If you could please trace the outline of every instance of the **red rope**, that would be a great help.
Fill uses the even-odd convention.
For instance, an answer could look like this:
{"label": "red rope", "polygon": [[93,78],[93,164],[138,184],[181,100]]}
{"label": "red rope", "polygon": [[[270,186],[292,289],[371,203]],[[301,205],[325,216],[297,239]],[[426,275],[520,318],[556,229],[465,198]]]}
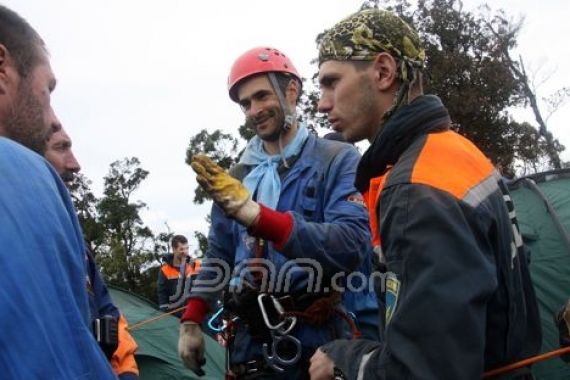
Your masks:
{"label": "red rope", "polygon": [[318,326],[321,325],[330,319],[335,314],[344,319],[350,326],[353,339],[360,338],[361,333],[352,319],[347,314],[336,307],[340,301],[340,293],[335,292],[328,297],[319,298],[303,311],[302,312],[292,311],[285,312],[283,316],[293,316],[301,318],[305,322],[310,325]]}
{"label": "red rope", "polygon": [[532,364],[550,359],[554,357],[560,356],[570,352],[570,347],[564,347],[559,349],[548,352],[531,357],[508,365],[488,371],[483,374],[483,379],[494,377],[505,373],[510,372],[516,369],[528,366]]}
{"label": "red rope", "polygon": [[187,307],[186,306],[181,307],[168,312],[166,312],[160,315],[143,321],[129,326],[127,330],[133,330],[141,327],[142,326],[155,321],[159,320],[183,310]]}

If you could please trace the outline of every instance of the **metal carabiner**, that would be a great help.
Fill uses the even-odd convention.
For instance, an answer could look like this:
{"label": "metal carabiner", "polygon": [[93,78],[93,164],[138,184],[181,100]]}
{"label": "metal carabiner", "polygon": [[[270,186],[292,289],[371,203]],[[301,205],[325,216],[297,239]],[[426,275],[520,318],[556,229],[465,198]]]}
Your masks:
{"label": "metal carabiner", "polygon": [[224,332],[230,325],[230,324],[235,322],[240,319],[237,315],[229,320],[227,320],[222,317],[221,320],[221,324],[220,322],[217,326],[214,324],[217,318],[218,320],[224,309],[224,307],[222,307],[208,320],[207,324],[210,329],[217,333]]}
{"label": "metal carabiner", "polygon": [[215,332],[221,332],[225,330],[226,326],[226,325],[223,320],[216,326],[215,327],[214,323],[222,313],[225,307],[221,307],[216,313],[211,316],[207,323],[208,327]]}
{"label": "metal carabiner", "polygon": [[[294,317],[288,316],[284,318],[285,311],[283,307],[276,297],[265,293],[258,295],[258,302],[262,315],[264,321],[268,329],[274,331],[278,331],[280,335],[287,335],[295,326],[298,318]],[[272,324],[270,320],[266,309],[263,301],[264,297],[270,297],[273,305],[280,318],[283,318],[281,321],[276,324]]]}
{"label": "metal carabiner", "polygon": [[[267,328],[273,331],[278,329],[282,327],[286,322],[287,321],[281,321],[276,324],[272,324],[270,320],[266,309],[263,301],[264,297],[269,297],[274,298],[268,294],[264,293],[261,294],[259,294],[258,298],[258,302],[262,315],[265,324],[266,324]],[[281,315],[281,312],[276,308],[277,312]],[[275,308],[275,302],[274,304],[273,302],[274,306]]]}
{"label": "metal carabiner", "polygon": [[[271,348],[271,355],[269,352],[269,345],[265,342],[262,347],[263,355],[266,362],[269,366],[278,372],[284,372],[284,366],[288,366],[296,364],[301,357],[302,351],[302,347],[300,341],[292,335],[280,335],[273,330],[271,330],[272,341]],[[295,347],[295,354],[290,358],[279,355],[279,345],[286,342],[291,342]]]}

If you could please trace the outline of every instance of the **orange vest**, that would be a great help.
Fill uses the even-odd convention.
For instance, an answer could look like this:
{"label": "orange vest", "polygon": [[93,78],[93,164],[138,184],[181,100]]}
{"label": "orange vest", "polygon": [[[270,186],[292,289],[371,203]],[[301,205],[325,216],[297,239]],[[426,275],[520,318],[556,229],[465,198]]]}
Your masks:
{"label": "orange vest", "polygon": [[[168,264],[166,264],[161,267],[162,274],[169,280],[175,279],[179,278],[180,274],[179,268],[180,267]],[[198,273],[201,267],[201,260],[197,259],[189,263],[187,263],[185,267],[186,277],[189,277],[193,275]]]}

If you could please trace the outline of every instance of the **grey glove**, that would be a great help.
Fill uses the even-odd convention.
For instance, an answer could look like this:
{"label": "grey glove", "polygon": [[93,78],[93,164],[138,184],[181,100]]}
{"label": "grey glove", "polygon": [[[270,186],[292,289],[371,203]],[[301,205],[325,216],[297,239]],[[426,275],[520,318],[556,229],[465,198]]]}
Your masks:
{"label": "grey glove", "polygon": [[185,366],[195,372],[199,376],[203,376],[205,373],[201,367],[205,364],[205,359],[204,355],[205,351],[205,343],[200,325],[191,321],[187,321],[182,323],[181,322],[178,345],[178,352]]}

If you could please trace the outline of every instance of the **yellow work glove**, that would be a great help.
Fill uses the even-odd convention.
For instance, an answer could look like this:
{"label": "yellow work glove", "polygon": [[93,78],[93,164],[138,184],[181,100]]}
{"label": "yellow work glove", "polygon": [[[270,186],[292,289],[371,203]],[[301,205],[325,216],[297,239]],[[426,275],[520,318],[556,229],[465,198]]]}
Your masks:
{"label": "yellow work glove", "polygon": [[205,353],[205,343],[200,325],[191,321],[188,321],[181,323],[180,328],[178,346],[178,353],[185,366],[195,372],[199,376],[203,376],[205,373],[201,367],[205,364],[204,351]]}
{"label": "yellow work glove", "polygon": [[247,227],[254,223],[260,212],[260,208],[259,204],[253,201],[249,192],[242,183],[228,174],[219,166],[204,155],[194,155],[192,158],[191,166],[197,175],[197,181],[204,189],[223,210],[229,216],[233,218],[241,224]]}

